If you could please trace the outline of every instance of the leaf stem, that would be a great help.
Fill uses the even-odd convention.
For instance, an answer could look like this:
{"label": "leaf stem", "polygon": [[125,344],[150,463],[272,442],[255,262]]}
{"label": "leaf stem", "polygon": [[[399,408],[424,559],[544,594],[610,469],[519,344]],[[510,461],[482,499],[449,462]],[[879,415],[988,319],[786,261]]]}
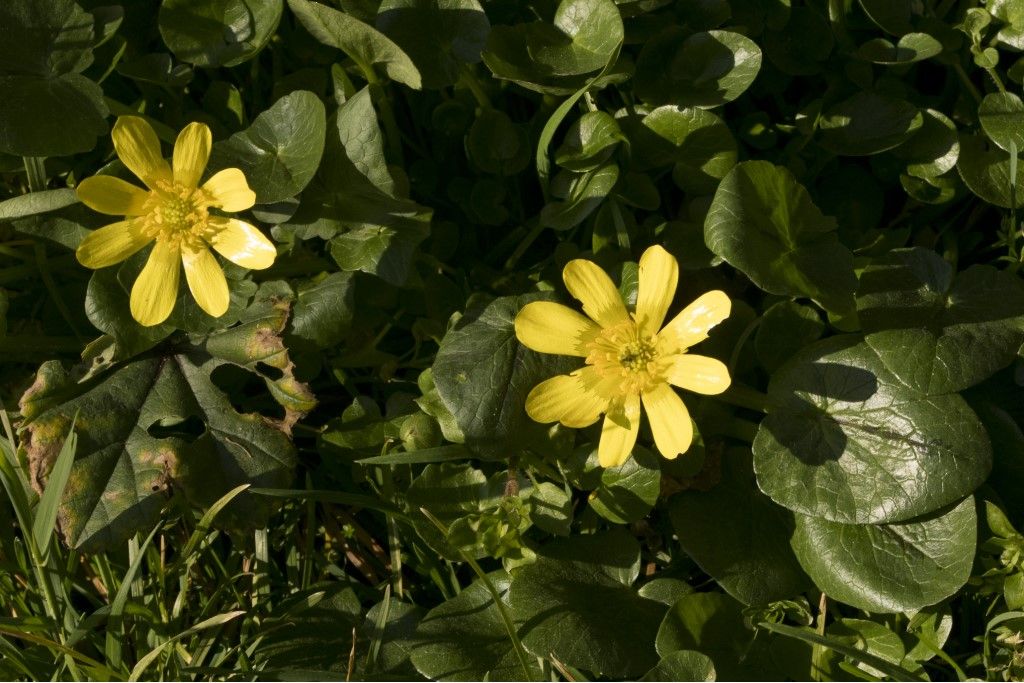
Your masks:
{"label": "leaf stem", "polygon": [[736,406],[767,414],[770,408],[770,400],[767,394],[748,386],[740,384],[733,384],[731,387],[721,394],[711,397]]}
{"label": "leaf stem", "polygon": [[540,223],[539,219],[535,219],[536,221],[531,227],[529,231],[518,244],[513,252],[506,261],[505,268],[507,270],[513,269],[518,261],[526,251],[543,231],[545,227]]}
{"label": "leaf stem", "polygon": [[462,70],[459,80],[472,93],[478,104],[482,109],[487,110],[493,109],[492,104],[476,76],[468,65],[463,64]]}

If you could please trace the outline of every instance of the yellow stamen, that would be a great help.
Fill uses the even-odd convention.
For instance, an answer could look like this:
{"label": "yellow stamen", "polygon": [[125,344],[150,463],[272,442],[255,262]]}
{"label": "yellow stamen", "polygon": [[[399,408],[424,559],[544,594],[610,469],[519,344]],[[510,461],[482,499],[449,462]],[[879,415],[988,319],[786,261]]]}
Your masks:
{"label": "yellow stamen", "polygon": [[142,228],[145,234],[151,238],[170,243],[183,248],[195,250],[202,247],[210,229],[208,208],[212,203],[212,199],[203,189],[191,187],[166,181],[157,182],[156,191],[151,193],[145,204],[145,213],[142,217]]}

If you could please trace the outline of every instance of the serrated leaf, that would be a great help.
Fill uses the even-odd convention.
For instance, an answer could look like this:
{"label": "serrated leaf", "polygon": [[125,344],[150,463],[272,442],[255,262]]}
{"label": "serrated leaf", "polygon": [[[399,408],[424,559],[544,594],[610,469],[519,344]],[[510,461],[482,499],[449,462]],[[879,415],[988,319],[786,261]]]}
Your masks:
{"label": "serrated leaf", "polygon": [[818,586],[832,598],[861,609],[876,612],[897,612],[917,609],[936,603],[957,591],[970,575],[976,544],[976,517],[973,497],[969,497],[957,505],[925,517],[887,525],[846,525],[819,518],[798,515],[792,544],[801,564]]}
{"label": "serrated leaf", "polygon": [[[974,491],[990,473],[992,456],[989,440],[977,416],[958,394],[925,395],[910,388],[885,367],[878,354],[858,337],[850,335],[821,340],[800,352],[772,377],[768,393],[772,408],[761,424],[753,445],[755,470],[760,488],[778,503],[798,513],[849,524],[896,522],[927,514],[959,500]],[[904,348],[904,364],[931,363],[931,359]]]}
{"label": "serrated leaf", "polygon": [[[197,505],[210,505],[229,490],[245,482],[273,489],[289,484],[296,451],[285,433],[293,421],[315,404],[307,387],[295,380],[279,335],[287,318],[288,304],[278,308],[273,300],[258,300],[245,315],[241,326],[201,340],[132,359],[90,378],[78,382],[56,361],[48,361],[40,369],[35,382],[21,399],[26,449],[34,487],[44,491],[46,476],[73,416],[78,413],[79,448],[58,513],[61,533],[72,547],[91,549],[110,547],[153,525],[172,485]],[[255,371],[259,362],[281,369],[280,379],[264,378],[270,391],[285,407],[286,419],[280,424],[258,414],[238,413],[224,393],[210,379],[211,372],[228,362]],[[262,524],[270,509],[266,502],[245,493],[226,509],[222,520],[229,526],[245,528]]]}

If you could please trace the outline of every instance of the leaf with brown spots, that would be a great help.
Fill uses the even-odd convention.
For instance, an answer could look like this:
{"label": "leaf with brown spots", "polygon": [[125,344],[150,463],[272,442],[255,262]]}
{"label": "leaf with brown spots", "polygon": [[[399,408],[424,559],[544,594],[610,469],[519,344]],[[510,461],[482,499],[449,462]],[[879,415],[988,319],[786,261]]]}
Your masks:
{"label": "leaf with brown spots", "polygon": [[[296,380],[280,337],[288,318],[291,291],[284,283],[266,283],[238,326],[213,336],[184,343],[165,353],[148,353],[78,382],[56,360],[45,363],[21,401],[23,441],[34,486],[41,491],[73,417],[78,412],[79,448],[58,514],[61,532],[68,545],[89,550],[116,545],[155,522],[172,488],[179,491],[193,504],[206,507],[234,487],[247,482],[257,487],[279,488],[289,485],[296,452],[287,434],[292,424],[316,404],[307,386]],[[212,370],[229,362],[260,374],[287,412],[283,421],[237,411],[226,394],[211,381]],[[249,528],[263,523],[270,510],[267,501],[245,493],[234,500],[217,519],[229,528]],[[278,369],[282,375],[273,379],[260,372],[259,363]]]}

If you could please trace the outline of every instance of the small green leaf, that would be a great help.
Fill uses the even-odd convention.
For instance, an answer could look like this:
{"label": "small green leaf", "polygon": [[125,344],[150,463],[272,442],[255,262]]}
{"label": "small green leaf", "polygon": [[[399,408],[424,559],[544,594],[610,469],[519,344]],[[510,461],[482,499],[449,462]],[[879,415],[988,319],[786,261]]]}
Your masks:
{"label": "small green leaf", "polygon": [[690,33],[672,25],[645,45],[637,61],[636,92],[644,101],[654,105],[673,104],[685,107],[716,107],[737,99],[753,82],[761,67],[761,50],[752,40],[738,33],[719,30]]}
{"label": "small green leaf", "polygon": [[714,663],[718,674],[725,680],[736,680],[754,635],[745,627],[742,612],[742,605],[728,595],[713,592],[687,594],[679,599],[664,616],[657,633],[656,646],[658,654],[663,658],[679,651],[697,651],[710,658]]}
{"label": "small green leaf", "polygon": [[496,78],[513,81],[527,88],[544,93],[569,95],[586,83],[586,77],[606,68],[618,54],[624,35],[622,18],[613,0],[562,0],[557,8],[551,24],[541,21],[511,26],[493,26],[481,57]]}
{"label": "small green leaf", "polygon": [[818,586],[832,598],[860,609],[876,612],[905,612],[934,604],[955,593],[969,577],[975,551],[977,524],[973,497],[969,497],[957,505],[934,513],[925,517],[888,525],[848,525],[799,514],[792,544],[801,564]]}
{"label": "small green leaf", "polygon": [[760,288],[771,293],[812,298],[829,311],[839,315],[853,310],[853,292],[856,286],[852,254],[837,240],[835,220],[823,215],[804,188],[787,169],[761,160],[738,163],[725,177],[716,191],[704,228],[706,244],[714,253],[745,274]]}
{"label": "small green leaf", "polygon": [[[977,416],[958,394],[924,395],[910,388],[888,369],[874,349],[851,334],[818,341],[796,355],[772,377],[768,392],[772,408],[761,424],[753,444],[755,470],[760,488],[778,503],[799,513],[847,524],[897,522],[924,515],[955,502],[974,491],[988,477],[992,459],[989,440]],[[902,347],[905,367],[934,362],[931,355]]]}
{"label": "small green leaf", "polygon": [[581,223],[599,207],[619,180],[619,167],[612,162],[593,170],[579,174],[566,171],[560,172],[553,180],[551,190],[553,195],[563,200],[547,204],[541,211],[541,223],[556,230],[567,230]]}
{"label": "small green leaf", "polygon": [[241,168],[257,197],[257,203],[268,204],[290,198],[302,191],[314,176],[323,153],[326,128],[325,111],[322,103],[312,92],[296,91],[279,99],[272,107],[258,116],[249,128],[214,146],[210,164],[211,171],[231,167]]}
{"label": "small green leaf", "polygon": [[639,520],[648,514],[656,502],[661,490],[661,474],[659,457],[643,447],[635,447],[632,456],[618,467],[605,468],[601,475],[601,485],[589,496],[590,507],[600,516],[616,524],[626,524]]}
{"label": "small green leaf", "polygon": [[955,123],[944,114],[934,109],[923,109],[922,113],[923,117],[923,125],[913,137],[892,150],[893,154],[907,164],[907,173],[918,178],[933,178],[943,175],[955,167],[960,151],[960,144]]}
{"label": "small green leaf", "polygon": [[607,160],[617,144],[625,140],[617,122],[613,117],[603,111],[594,111],[583,114],[568,130],[562,144],[556,152],[555,159],[556,163],[566,169],[573,171],[586,171],[597,167]]}
{"label": "small green leaf", "polygon": [[960,153],[957,163],[957,169],[964,182],[971,191],[986,202],[1005,208],[1020,207],[1024,198],[1024,164],[1016,163],[1016,177],[1011,177],[1013,165],[1008,153],[994,145],[990,145],[983,135],[960,135]]}
{"label": "small green leaf", "polygon": [[380,65],[391,79],[417,90],[421,88],[422,82],[420,73],[408,54],[384,34],[353,16],[319,3],[308,0],[288,0],[289,7],[309,33],[320,42],[343,51],[365,70]]}
{"label": "small green leaf", "polygon": [[633,158],[641,170],[673,165],[672,177],[678,187],[694,195],[713,193],[720,181],[737,162],[737,144],[727,125],[714,113],[698,108],[683,108],[667,105],[655,109],[642,118],[641,127],[631,126],[630,137],[633,147]]}
{"label": "small green leaf", "polygon": [[821,144],[828,150],[840,155],[863,156],[875,154],[895,147],[909,139],[921,128],[924,122],[923,116],[919,109],[908,102],[873,91],[860,91],[849,98],[824,111],[818,124],[821,131]]}
{"label": "small green leaf", "polygon": [[162,38],[178,59],[202,67],[235,66],[252,58],[270,39],[277,27],[283,10],[283,0],[162,0],[157,20]]}
{"label": "small green leaf", "polygon": [[903,65],[925,60],[938,55],[943,51],[942,44],[933,37],[925,33],[908,33],[900,38],[898,42],[894,43],[884,38],[876,38],[868,41],[860,46],[854,54],[859,58],[876,64],[889,65]]}
{"label": "small green leaf", "polygon": [[991,93],[985,96],[978,108],[978,119],[981,126],[988,138],[1002,149],[1008,151],[1014,150],[1018,153],[1024,150],[1024,102],[1015,94],[1008,92],[1001,93]]}

